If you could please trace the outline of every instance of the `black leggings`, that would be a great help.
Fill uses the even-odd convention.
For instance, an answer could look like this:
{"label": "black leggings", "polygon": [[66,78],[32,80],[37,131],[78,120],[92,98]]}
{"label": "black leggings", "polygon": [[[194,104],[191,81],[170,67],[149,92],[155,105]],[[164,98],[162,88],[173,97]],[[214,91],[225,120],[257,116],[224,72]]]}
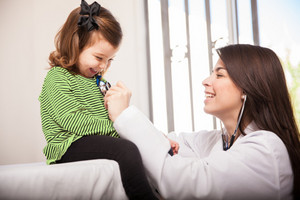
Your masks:
{"label": "black leggings", "polygon": [[103,136],[93,135],[91,136],[85,136],[74,142],[72,144],[68,149],[61,159],[56,163],[63,163],[77,161],[96,159],[106,159],[115,160],[119,165],[121,177],[124,189],[129,199],[152,199],[157,199],[153,193],[146,176],[141,157],[140,153],[138,149],[135,144],[127,140],[108,136]]}

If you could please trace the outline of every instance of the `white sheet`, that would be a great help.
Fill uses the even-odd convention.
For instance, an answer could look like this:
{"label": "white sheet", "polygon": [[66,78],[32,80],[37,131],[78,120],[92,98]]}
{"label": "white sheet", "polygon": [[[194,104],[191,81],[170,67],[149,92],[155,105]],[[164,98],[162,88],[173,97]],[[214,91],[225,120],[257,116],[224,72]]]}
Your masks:
{"label": "white sheet", "polygon": [[0,199],[61,199],[65,200],[70,199],[114,199],[118,200],[127,199],[126,195],[123,188],[120,176],[119,167],[116,161],[100,159],[98,160],[93,160],[51,165],[47,165],[44,163],[31,163],[27,164],[5,165],[0,166]]}

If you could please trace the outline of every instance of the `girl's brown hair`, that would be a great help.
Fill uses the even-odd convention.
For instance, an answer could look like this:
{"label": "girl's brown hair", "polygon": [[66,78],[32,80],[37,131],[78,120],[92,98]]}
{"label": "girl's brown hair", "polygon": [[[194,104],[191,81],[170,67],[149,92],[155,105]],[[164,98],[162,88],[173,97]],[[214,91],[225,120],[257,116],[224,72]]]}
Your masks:
{"label": "girl's brown hair", "polygon": [[297,126],[289,94],[283,69],[279,59],[273,51],[267,48],[243,44],[239,44],[237,45],[232,45],[218,49],[217,51],[221,59],[224,63],[227,69],[229,75],[236,85],[242,89],[247,96],[247,99],[244,112],[239,128],[243,135],[244,134],[243,129],[248,121],[254,121],[259,129],[271,131],[277,135],[284,143],[288,151],[294,176],[294,186],[293,193],[294,199],[300,199],[300,153],[299,130]]}
{"label": "girl's brown hair", "polygon": [[55,38],[55,44],[56,50],[50,53],[49,59],[49,63],[51,67],[60,66],[67,69],[72,72],[77,72],[76,64],[78,60],[79,55],[82,50],[89,45],[92,45],[93,41],[91,35],[96,31],[102,34],[102,35],[113,47],[117,48],[120,44],[123,36],[121,28],[119,23],[111,13],[111,12],[103,7],[100,8],[100,12],[99,16],[95,15],[93,17],[99,26],[100,27],[89,32],[86,27],[79,27],[77,24],[80,16],[80,6],[71,12],[66,21],[60,30],[57,34]]}

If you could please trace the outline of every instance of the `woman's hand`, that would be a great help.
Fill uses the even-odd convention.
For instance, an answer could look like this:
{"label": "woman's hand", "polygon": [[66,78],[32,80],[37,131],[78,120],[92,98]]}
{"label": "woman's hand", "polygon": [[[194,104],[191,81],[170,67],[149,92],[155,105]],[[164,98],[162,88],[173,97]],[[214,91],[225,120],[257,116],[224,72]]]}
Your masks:
{"label": "woman's hand", "polygon": [[131,96],[131,92],[122,82],[118,81],[116,85],[112,86],[107,92],[104,98],[104,103],[105,107],[108,111],[110,119],[114,122],[116,118],[120,115],[122,111],[126,109],[129,105]]}
{"label": "woman's hand", "polygon": [[178,154],[179,146],[179,144],[175,141],[168,138],[169,141],[174,155]]}

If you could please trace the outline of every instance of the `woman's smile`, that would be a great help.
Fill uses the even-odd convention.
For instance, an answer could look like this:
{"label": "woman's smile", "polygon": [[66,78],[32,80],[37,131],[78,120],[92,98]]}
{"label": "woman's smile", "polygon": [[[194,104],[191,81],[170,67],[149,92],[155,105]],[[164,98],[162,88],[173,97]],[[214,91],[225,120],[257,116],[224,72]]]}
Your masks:
{"label": "woman's smile", "polygon": [[212,99],[217,95],[214,94],[209,92],[205,92],[205,98],[204,103],[206,103]]}

